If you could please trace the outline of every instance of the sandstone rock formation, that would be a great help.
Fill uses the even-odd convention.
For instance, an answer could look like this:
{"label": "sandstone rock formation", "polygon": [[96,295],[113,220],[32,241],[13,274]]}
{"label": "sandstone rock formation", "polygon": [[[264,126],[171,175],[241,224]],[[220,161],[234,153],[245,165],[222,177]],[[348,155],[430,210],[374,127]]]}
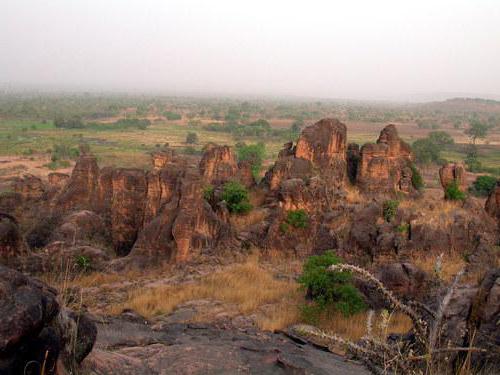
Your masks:
{"label": "sandstone rock formation", "polygon": [[48,174],[48,181],[50,186],[59,189],[64,187],[68,181],[70,177],[68,174],[56,172],[53,172]]}
{"label": "sandstone rock formation", "polygon": [[102,218],[94,212],[86,210],[82,210],[73,212],[63,218],[61,223],[58,227],[54,229],[50,238],[50,242],[54,242],[57,241],[62,242],[67,246],[81,245],[90,244],[95,245],[99,244],[106,245],[106,229]]}
{"label": "sandstone rock formation", "polygon": [[410,165],[412,162],[412,155],[410,146],[399,138],[395,125],[387,125],[381,132],[376,144],[366,144],[361,148],[360,155],[360,160],[357,171],[356,181],[359,186],[364,192],[373,193],[411,192],[413,190],[412,183],[412,172]]}
{"label": "sandstone rock formation", "polygon": [[93,155],[84,153],[80,155],[76,163],[70,178],[66,185],[57,197],[55,202],[58,209],[62,210],[77,209],[91,209],[96,200],[99,176],[99,169],[96,157]]}
{"label": "sandstone rock formation", "polygon": [[267,172],[263,183],[272,191],[278,191],[282,181],[289,179],[296,178],[308,179],[314,175],[319,175],[324,179],[329,182],[332,187],[339,188],[344,185],[347,175],[346,142],[346,125],[335,119],[324,119],[304,129],[295,147],[291,143],[286,144],[274,166]]}
{"label": "sandstone rock formation", "polygon": [[20,273],[0,265],[0,314],[2,318],[0,325],[0,373],[8,375],[21,374],[40,374],[44,363],[45,374],[55,374],[65,370],[59,366],[58,359],[62,359],[62,363],[69,368],[73,368],[78,365],[92,349],[97,333],[95,325],[85,316],[81,314],[77,315],[61,308],[57,300],[57,292],[45,284],[37,280],[28,278]]}
{"label": "sandstone rock formation", "polygon": [[444,190],[452,183],[455,182],[462,191],[464,191],[466,187],[466,180],[465,182],[466,172],[464,166],[461,164],[452,163],[448,163],[441,167],[439,171],[439,175],[441,184]]}
{"label": "sandstone rock formation", "polygon": [[45,186],[40,178],[30,174],[25,174],[22,178],[18,178],[13,182],[12,187],[13,191],[20,194],[23,200],[30,201],[35,201],[41,199],[45,191]]}
{"label": "sandstone rock formation", "polygon": [[497,219],[500,226],[500,181],[497,181],[497,185],[496,186],[491,193],[488,198],[485,205],[485,208],[489,215]]}
{"label": "sandstone rock formation", "polygon": [[209,145],[206,149],[199,164],[200,173],[209,184],[218,185],[227,182],[237,175],[238,167],[233,150],[228,146]]}

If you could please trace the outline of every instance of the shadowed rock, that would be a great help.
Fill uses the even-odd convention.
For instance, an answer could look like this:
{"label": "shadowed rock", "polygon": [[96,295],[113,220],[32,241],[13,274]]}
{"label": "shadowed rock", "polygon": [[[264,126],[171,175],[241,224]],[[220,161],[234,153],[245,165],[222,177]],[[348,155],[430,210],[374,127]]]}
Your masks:
{"label": "shadowed rock", "polygon": [[455,182],[462,191],[464,191],[466,186],[466,179],[465,181],[466,174],[465,167],[461,164],[452,163],[448,163],[441,167],[439,171],[440,182],[442,187],[446,190],[450,184]]}

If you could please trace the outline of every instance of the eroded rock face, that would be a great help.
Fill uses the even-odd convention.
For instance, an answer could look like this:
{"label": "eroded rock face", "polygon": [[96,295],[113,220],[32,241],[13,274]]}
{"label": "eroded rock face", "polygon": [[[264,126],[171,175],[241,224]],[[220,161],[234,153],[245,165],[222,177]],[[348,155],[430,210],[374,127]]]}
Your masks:
{"label": "eroded rock face", "polygon": [[410,167],[412,160],[412,155],[410,146],[399,138],[395,125],[388,125],[382,131],[376,144],[366,144],[361,148],[360,155],[360,162],[358,166],[356,180],[358,185],[363,191],[371,193],[379,193],[410,192],[413,190],[412,183],[412,171]]}
{"label": "eroded rock face", "polygon": [[99,169],[96,157],[93,155],[84,153],[80,155],[76,163],[70,178],[66,185],[56,199],[56,206],[60,209],[65,210],[81,208],[82,209],[90,209],[96,201],[99,177]]}
{"label": "eroded rock face", "polygon": [[[16,271],[0,265],[0,314],[2,318],[0,322],[0,373],[8,375],[23,374],[41,374],[41,364],[45,364],[45,374],[55,374],[65,370],[59,366],[58,358],[69,367],[73,367],[80,363],[91,350],[95,341],[97,334],[96,326],[84,315],[77,316],[71,312],[61,309],[56,297],[56,291],[40,281],[29,278]],[[78,332],[77,337],[71,337],[72,332]]]}
{"label": "eroded rock face", "polygon": [[13,191],[20,194],[23,200],[28,201],[35,201],[41,199],[46,189],[45,186],[40,178],[30,174],[25,174],[22,178],[18,178],[13,182],[12,187]]}
{"label": "eroded rock face", "polygon": [[113,193],[111,207],[111,228],[113,245],[117,255],[123,256],[128,254],[132,248],[136,240],[144,218],[144,208],[147,188],[146,183],[146,177],[143,170],[135,169],[117,169],[113,172],[112,183],[112,189]]}
{"label": "eroded rock face", "polygon": [[279,157],[275,164],[266,174],[262,183],[272,191],[279,191],[282,181],[298,178],[303,179],[308,179],[313,176],[317,175],[329,183],[332,188],[339,188],[343,186],[346,180],[347,176],[346,137],[346,125],[335,119],[323,119],[312,125],[307,127],[303,130],[295,148],[292,143],[285,144],[284,149],[279,153]]}
{"label": "eroded rock face", "polygon": [[85,210],[81,210],[72,213],[63,218],[61,223],[54,231],[51,236],[51,241],[59,241],[64,243],[69,246],[73,246],[77,244],[105,244],[105,240],[106,234],[104,222],[100,216],[91,211]]}
{"label": "eroded rock face", "polygon": [[203,198],[203,191],[204,181],[197,168],[187,167],[168,173],[165,169],[162,179],[168,189],[162,190],[167,192],[166,196],[161,198],[164,202],[159,209],[156,217],[145,226],[138,239],[130,256],[145,256],[152,259],[161,259],[169,261],[183,262],[200,253],[202,249],[214,249],[221,243],[232,238],[228,225],[219,218],[208,203]]}
{"label": "eroded rock face", "polygon": [[237,175],[238,171],[238,167],[234,153],[229,146],[224,146],[210,145],[205,151],[199,164],[200,173],[209,184],[218,185],[227,182]]}
{"label": "eroded rock face", "polygon": [[486,212],[491,216],[497,219],[500,226],[500,181],[497,181],[497,184],[495,188],[491,193],[486,202],[485,207]]}
{"label": "eroded rock face", "polygon": [[53,172],[48,174],[48,181],[50,186],[56,188],[56,189],[60,189],[64,187],[70,178],[68,174],[56,172]]}
{"label": "eroded rock face", "polygon": [[14,217],[7,214],[0,213],[0,263],[8,264],[17,258],[28,254],[28,250],[23,237],[20,232],[17,222]]}
{"label": "eroded rock face", "polygon": [[466,172],[464,166],[460,164],[448,163],[440,168],[439,173],[440,181],[443,189],[446,189],[451,183],[455,182],[461,190],[465,190],[466,186],[466,182],[465,178],[466,176]]}

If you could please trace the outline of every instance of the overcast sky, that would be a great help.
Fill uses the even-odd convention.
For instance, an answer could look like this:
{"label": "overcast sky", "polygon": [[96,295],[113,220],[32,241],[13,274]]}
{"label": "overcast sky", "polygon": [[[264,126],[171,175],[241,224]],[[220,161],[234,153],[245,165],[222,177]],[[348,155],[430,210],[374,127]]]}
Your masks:
{"label": "overcast sky", "polygon": [[153,90],[173,94],[191,93],[212,94],[253,94],[365,99],[406,99],[414,96],[461,93],[500,97],[500,0],[309,0],[305,1],[279,0],[0,0],[0,84],[26,85],[105,90]]}

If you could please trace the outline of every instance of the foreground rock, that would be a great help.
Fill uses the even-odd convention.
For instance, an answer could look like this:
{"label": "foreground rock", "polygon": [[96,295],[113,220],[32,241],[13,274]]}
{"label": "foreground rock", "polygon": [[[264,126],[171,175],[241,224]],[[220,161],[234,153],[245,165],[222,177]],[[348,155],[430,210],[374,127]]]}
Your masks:
{"label": "foreground rock", "polygon": [[44,367],[46,374],[55,374],[64,367],[71,369],[75,368],[92,349],[97,333],[95,325],[83,314],[76,314],[61,308],[57,298],[57,292],[45,284],[37,280],[28,278],[20,273],[0,265],[0,314],[2,318],[0,322],[0,373],[5,375],[24,374],[41,374]]}
{"label": "foreground rock", "polygon": [[27,246],[20,232],[16,219],[10,215],[6,214],[0,213],[0,264],[8,264],[17,258],[28,254]]}
{"label": "foreground rock", "polygon": [[296,343],[281,334],[266,333],[253,328],[239,329],[231,326],[211,324],[159,324],[151,327],[150,323],[139,317],[133,317],[105,320],[99,324],[99,334],[95,349],[84,363],[85,370],[92,374],[109,374],[130,375],[134,374],[153,375],[170,373],[175,374],[226,374],[240,373],[263,374],[369,374],[360,364],[346,362],[343,358],[315,348],[307,344]]}

